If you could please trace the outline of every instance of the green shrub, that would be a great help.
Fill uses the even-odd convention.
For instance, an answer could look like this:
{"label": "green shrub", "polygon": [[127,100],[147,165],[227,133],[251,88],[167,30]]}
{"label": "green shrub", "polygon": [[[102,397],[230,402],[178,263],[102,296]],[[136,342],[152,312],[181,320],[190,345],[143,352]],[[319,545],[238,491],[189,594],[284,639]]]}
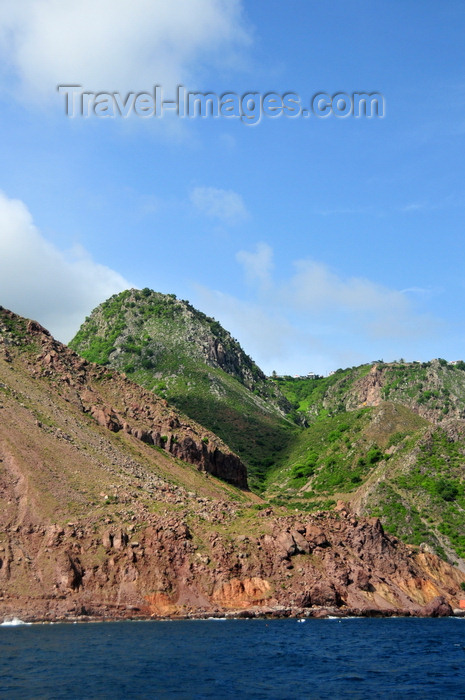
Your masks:
{"label": "green shrub", "polygon": [[455,483],[446,479],[442,478],[436,482],[435,488],[436,492],[440,497],[446,501],[454,501],[458,494],[458,488]]}
{"label": "green shrub", "polygon": [[373,465],[384,459],[384,455],[380,449],[376,446],[373,446],[368,452],[366,456],[366,460],[369,465]]}

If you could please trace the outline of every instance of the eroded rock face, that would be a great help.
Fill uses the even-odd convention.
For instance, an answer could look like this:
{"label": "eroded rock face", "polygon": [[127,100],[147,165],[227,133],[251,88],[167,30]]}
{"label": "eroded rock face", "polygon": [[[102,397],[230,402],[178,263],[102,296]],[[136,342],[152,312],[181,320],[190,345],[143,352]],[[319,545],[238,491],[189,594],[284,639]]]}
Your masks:
{"label": "eroded rock face", "polygon": [[[156,516],[142,510],[129,528],[119,524],[73,523],[66,527],[27,525],[6,530],[7,543],[3,545],[1,574],[6,569],[5,560],[9,559],[9,575],[1,577],[0,617],[15,614],[25,619],[57,619],[83,615],[100,618],[186,616],[225,614],[308,615],[317,617],[328,614],[445,616],[460,604],[462,573],[429,554],[414,551],[384,533],[377,520],[354,519],[350,514],[319,514],[296,518],[270,513],[259,521],[262,533],[232,535],[236,527],[240,530],[243,525],[240,514],[215,501],[192,498],[192,510]],[[203,523],[216,520],[216,533],[205,527]],[[27,588],[21,592],[22,581],[28,580]]]}
{"label": "eroded rock face", "polygon": [[237,609],[258,605],[263,602],[271,588],[270,582],[259,577],[241,579],[233,578],[226,582],[218,585],[213,592],[212,599],[214,603],[219,604],[222,608]]}

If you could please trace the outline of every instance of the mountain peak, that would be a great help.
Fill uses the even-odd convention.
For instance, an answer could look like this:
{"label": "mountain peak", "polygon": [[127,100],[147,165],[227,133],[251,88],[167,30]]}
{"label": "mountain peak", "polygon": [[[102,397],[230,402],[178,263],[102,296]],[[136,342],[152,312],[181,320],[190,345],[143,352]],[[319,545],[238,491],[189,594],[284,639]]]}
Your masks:
{"label": "mountain peak", "polygon": [[86,359],[123,371],[137,382],[168,400],[188,415],[220,436],[246,462],[252,477],[272,462],[276,453],[286,444],[294,424],[286,416],[292,407],[274,382],[270,381],[230,334],[213,318],[196,309],[187,301],[177,299],[174,294],[162,294],[146,288],[141,290],[131,289],[115,295],[97,307],[85,321],[70,345]]}

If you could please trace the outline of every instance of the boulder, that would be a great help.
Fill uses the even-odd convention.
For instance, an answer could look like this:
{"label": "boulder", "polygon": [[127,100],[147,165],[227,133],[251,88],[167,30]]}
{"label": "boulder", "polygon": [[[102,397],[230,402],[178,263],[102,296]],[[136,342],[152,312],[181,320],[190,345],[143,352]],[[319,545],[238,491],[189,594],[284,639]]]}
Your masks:
{"label": "boulder", "polygon": [[422,608],[419,614],[423,617],[445,617],[453,615],[453,609],[447,601],[444,596],[437,596],[429,603]]}
{"label": "boulder", "polygon": [[309,542],[296,530],[291,531],[291,535],[295,543],[297,549],[297,553],[302,554],[308,554],[312,551]]}
{"label": "boulder", "polygon": [[282,559],[286,559],[298,553],[298,548],[291,533],[286,531],[283,531],[278,534],[275,541],[276,547]]}
{"label": "boulder", "polygon": [[311,525],[306,526],[305,536],[307,541],[314,547],[325,547],[330,545],[325,534],[323,530],[317,526]]}

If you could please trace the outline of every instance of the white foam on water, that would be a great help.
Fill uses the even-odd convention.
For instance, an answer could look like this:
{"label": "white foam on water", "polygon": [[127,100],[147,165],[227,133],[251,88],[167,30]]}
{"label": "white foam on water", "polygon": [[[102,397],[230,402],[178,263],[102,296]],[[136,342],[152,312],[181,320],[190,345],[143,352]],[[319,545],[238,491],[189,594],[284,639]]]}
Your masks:
{"label": "white foam on water", "polygon": [[27,623],[16,617],[14,617],[10,620],[4,620],[0,625],[0,626],[4,626],[11,627],[29,625],[33,623]]}

